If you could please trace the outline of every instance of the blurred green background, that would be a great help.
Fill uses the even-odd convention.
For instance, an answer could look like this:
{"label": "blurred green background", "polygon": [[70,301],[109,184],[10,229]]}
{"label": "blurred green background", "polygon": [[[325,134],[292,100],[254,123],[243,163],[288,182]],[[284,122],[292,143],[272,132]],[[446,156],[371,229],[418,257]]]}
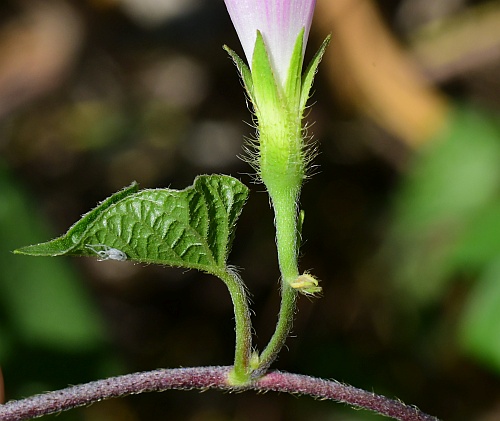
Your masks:
{"label": "blurred green background", "polygon": [[[74,258],[45,259],[12,255],[12,249],[57,237],[101,200],[136,179],[142,187],[186,188],[201,173],[225,173],[239,178],[253,190],[238,226],[230,263],[239,267],[252,295],[256,344],[262,349],[273,332],[279,301],[272,212],[262,186],[253,184],[249,166],[239,158],[244,136],[252,136],[251,120],[236,70],[222,49],[223,44],[242,52],[222,0],[122,0],[38,1],[4,0],[0,5],[0,361],[8,400],[108,376],[161,367],[232,364],[234,333],[231,302],[222,282],[194,271]],[[334,36],[316,80],[309,119],[320,153],[301,200],[306,213],[301,265],[322,280],[323,298],[300,300],[293,336],[273,367],[337,380],[403,400],[445,420],[500,420],[500,1],[408,0],[390,1],[320,0],[309,43],[308,58],[330,31]],[[373,420],[381,418],[334,403],[274,394],[228,394],[171,391],[104,402],[57,416],[57,420],[132,421],[173,419],[194,421]],[[396,53],[390,62],[383,50],[389,45]],[[379,82],[381,77],[391,80],[387,86]],[[364,19],[374,25],[356,25]]]}

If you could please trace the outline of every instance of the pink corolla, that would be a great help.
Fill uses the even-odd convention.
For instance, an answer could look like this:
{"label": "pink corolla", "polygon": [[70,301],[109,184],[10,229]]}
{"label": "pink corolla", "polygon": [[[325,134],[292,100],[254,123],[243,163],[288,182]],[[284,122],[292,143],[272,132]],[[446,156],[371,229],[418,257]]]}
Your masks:
{"label": "pink corolla", "polygon": [[303,29],[303,56],[314,12],[316,0],[225,0],[226,6],[243,48],[247,61],[251,66],[258,30],[262,35],[271,65],[276,77],[276,82],[282,86],[284,85],[288,75],[288,71],[297,38]]}

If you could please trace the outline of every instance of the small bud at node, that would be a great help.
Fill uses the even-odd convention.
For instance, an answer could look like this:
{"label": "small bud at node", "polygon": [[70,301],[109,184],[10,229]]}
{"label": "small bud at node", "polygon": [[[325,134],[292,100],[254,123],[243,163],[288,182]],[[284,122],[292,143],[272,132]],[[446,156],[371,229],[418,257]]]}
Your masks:
{"label": "small bud at node", "polygon": [[321,293],[322,289],[318,284],[318,280],[311,275],[306,272],[298,277],[294,282],[290,283],[291,287],[297,290],[302,294],[308,296],[314,296],[317,294]]}

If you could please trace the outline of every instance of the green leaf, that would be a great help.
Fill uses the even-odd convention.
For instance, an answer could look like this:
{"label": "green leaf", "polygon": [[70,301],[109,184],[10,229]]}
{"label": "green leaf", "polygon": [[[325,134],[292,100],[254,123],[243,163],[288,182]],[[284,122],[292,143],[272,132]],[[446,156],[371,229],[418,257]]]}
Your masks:
{"label": "green leaf", "polygon": [[160,264],[197,269],[217,275],[226,268],[226,262],[234,234],[234,228],[248,195],[248,188],[234,178],[220,175],[198,176],[193,185],[183,190],[163,189],[148,189],[137,192],[137,185],[134,184],[112,196],[86,215],[69,229],[65,235],[48,242],[19,249],[15,253],[39,256],[78,255],[96,256],[105,259],[125,260],[124,258],[140,262]]}
{"label": "green leaf", "polygon": [[304,111],[308,98],[309,100],[310,93],[316,72],[327,47],[331,38],[331,34],[325,39],[317,52],[308,66],[302,78],[302,88],[300,100],[300,109]]}
{"label": "green leaf", "polygon": [[223,48],[229,55],[233,61],[236,66],[241,77],[245,88],[249,96],[251,101],[253,102],[253,85],[252,76],[249,68],[241,58],[231,49],[228,46],[224,45]]}
{"label": "green leaf", "polygon": [[94,225],[99,216],[103,214],[107,209],[111,208],[126,197],[138,191],[138,185],[134,182],[129,186],[100,203],[98,207],[84,215],[80,220],[71,227],[65,235],[49,242],[39,244],[22,248],[14,251],[17,254],[23,254],[37,256],[55,256],[69,254],[82,239],[90,226]]}

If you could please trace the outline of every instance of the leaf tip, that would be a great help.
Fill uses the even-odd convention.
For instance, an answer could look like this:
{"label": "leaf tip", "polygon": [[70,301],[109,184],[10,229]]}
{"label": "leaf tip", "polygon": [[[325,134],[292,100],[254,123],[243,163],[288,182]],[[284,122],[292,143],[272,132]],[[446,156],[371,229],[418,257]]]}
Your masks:
{"label": "leaf tip", "polygon": [[13,254],[22,255],[35,256],[41,254],[37,251],[39,244],[35,244],[37,245],[32,245],[26,246],[16,249],[12,251]]}

